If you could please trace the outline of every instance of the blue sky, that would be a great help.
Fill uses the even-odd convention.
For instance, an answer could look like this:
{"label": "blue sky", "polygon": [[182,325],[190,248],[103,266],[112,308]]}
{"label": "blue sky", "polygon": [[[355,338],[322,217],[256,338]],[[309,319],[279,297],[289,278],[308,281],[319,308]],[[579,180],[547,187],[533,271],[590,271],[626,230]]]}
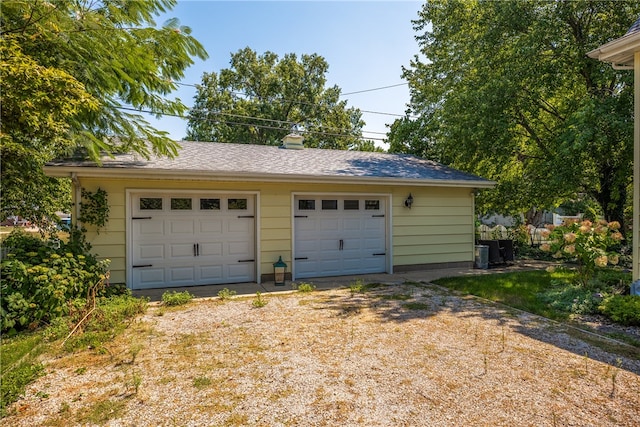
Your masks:
{"label": "blue sky", "polygon": [[[179,18],[180,24],[191,27],[192,35],[203,44],[209,55],[206,61],[199,60],[186,71],[183,84],[200,84],[203,72],[216,72],[229,67],[230,54],[248,46],[260,54],[270,50],[281,57],[288,53],[321,55],[328,63],[327,86],[339,85],[343,94],[405,83],[401,78],[402,66],[407,66],[418,50],[411,20],[416,19],[422,1],[244,1],[180,0],[175,8],[155,20],[159,24],[172,17]],[[349,105],[368,111],[403,114],[410,97],[407,84],[391,88],[344,96]],[[391,124],[396,117],[382,114],[362,113],[366,123],[364,137],[383,138],[387,130],[385,123]],[[158,120],[151,118],[147,119],[157,128],[169,132],[172,138],[180,141],[186,134],[186,120],[165,117]],[[197,89],[181,85],[175,95],[191,108]]]}

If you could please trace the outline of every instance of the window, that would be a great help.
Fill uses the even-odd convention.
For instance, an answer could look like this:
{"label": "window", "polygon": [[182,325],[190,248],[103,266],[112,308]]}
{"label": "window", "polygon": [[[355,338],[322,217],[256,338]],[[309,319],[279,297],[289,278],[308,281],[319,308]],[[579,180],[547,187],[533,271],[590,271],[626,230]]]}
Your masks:
{"label": "window", "polygon": [[378,200],[365,200],[365,209],[368,210],[380,210],[380,201]]}
{"label": "window", "polygon": [[201,198],[200,201],[200,210],[219,210],[220,208],[220,199],[208,198]]}
{"label": "window", "polygon": [[298,203],[298,209],[301,210],[315,210],[315,200],[299,200]]}
{"label": "window", "polygon": [[171,210],[191,210],[192,208],[192,199],[190,198],[171,198]]}
{"label": "window", "polygon": [[359,200],[344,200],[344,210],[359,210]]}
{"label": "window", "polygon": [[142,197],[139,201],[139,206],[140,210],[162,210],[163,208],[163,199],[161,198],[146,198]]}
{"label": "window", "polygon": [[336,210],[338,209],[338,205],[337,200],[322,200],[322,210]]}
{"label": "window", "polygon": [[231,210],[246,210],[247,208],[247,199],[228,199],[228,209]]}

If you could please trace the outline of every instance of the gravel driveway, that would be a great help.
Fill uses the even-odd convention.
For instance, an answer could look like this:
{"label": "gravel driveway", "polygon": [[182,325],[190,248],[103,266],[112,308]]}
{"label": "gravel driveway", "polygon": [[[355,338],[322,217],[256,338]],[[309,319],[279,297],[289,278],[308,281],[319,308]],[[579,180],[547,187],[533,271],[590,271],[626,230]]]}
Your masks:
{"label": "gravel driveway", "polygon": [[3,420],[6,426],[63,425],[170,426],[636,426],[640,417],[640,361],[608,353],[576,337],[568,328],[529,314],[513,311],[471,298],[462,298],[434,285],[412,283],[376,287],[360,294],[344,289],[267,296],[264,308],[253,307],[254,296],[230,301],[199,300],[177,310],[153,307],[110,346],[104,354],[89,351],[46,361],[46,375],[28,388],[26,396],[14,405],[17,414]]}

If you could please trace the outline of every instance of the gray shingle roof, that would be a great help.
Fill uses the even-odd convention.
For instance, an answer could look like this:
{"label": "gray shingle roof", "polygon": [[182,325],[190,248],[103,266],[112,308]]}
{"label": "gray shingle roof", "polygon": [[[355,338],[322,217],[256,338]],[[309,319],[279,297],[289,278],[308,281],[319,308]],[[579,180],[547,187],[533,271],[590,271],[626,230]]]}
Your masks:
{"label": "gray shingle roof", "polygon": [[[125,154],[103,159],[102,171],[106,177],[117,170],[163,172],[225,176],[239,176],[248,175],[282,177],[300,177],[317,178],[330,177],[413,180],[422,181],[456,181],[469,182],[470,186],[480,185],[485,187],[491,186],[492,182],[474,175],[450,168],[436,162],[409,155],[337,150],[315,149],[293,150],[279,147],[244,144],[180,141],[181,148],[176,158],[154,157],[148,160],[135,155]],[[48,170],[61,167],[85,169],[98,167],[94,162],[59,160],[48,163]]]}
{"label": "gray shingle roof", "polygon": [[632,33],[639,32],[640,30],[640,19],[639,17],[629,29],[626,34],[630,34]]}

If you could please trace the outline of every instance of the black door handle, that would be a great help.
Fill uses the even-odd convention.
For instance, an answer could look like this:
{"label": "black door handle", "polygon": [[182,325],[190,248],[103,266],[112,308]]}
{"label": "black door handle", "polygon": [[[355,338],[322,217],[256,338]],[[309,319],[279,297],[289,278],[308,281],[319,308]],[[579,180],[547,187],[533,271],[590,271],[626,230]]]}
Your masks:
{"label": "black door handle", "polygon": [[339,244],[339,250],[341,250],[342,252],[344,245],[344,243],[343,239],[340,239]]}

